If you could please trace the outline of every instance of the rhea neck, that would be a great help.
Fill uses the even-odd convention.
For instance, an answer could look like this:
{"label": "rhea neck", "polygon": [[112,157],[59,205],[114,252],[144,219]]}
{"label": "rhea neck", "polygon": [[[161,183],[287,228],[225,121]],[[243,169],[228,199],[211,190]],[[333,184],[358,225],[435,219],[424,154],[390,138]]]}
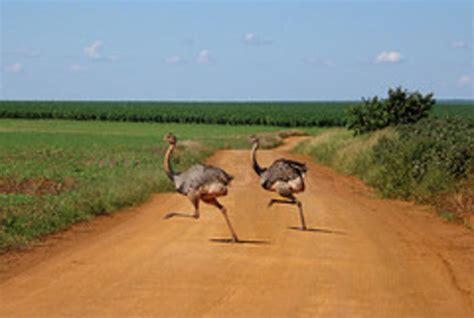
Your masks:
{"label": "rhea neck", "polygon": [[264,172],[265,168],[264,170],[258,163],[256,158],[256,154],[258,147],[259,149],[259,144],[257,140],[256,142],[254,142],[251,153],[252,166],[255,172],[259,175],[260,175]]}
{"label": "rhea neck", "polygon": [[173,181],[175,176],[178,174],[173,170],[171,163],[171,155],[173,152],[176,146],[176,144],[174,143],[170,143],[165,155],[163,163],[164,169],[168,177]]}

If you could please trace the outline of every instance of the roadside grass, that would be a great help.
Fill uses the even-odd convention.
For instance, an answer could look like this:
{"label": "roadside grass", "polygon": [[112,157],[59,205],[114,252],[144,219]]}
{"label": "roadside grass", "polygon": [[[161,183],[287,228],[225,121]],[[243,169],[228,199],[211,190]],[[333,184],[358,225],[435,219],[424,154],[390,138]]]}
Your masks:
{"label": "roadside grass", "polygon": [[372,149],[382,137],[390,137],[396,134],[393,129],[387,129],[368,134],[361,135],[354,137],[350,131],[342,128],[334,128],[321,132],[320,134],[297,145],[293,151],[309,155],[314,158],[317,162],[334,167],[340,172],[349,175],[353,175],[369,177],[363,174],[369,170],[371,154]]}
{"label": "roadside grass", "polygon": [[[137,204],[147,199],[152,192],[173,191],[173,186],[164,173],[162,167],[163,154],[168,145],[161,139],[166,132],[174,132],[179,138],[178,148],[173,160],[178,171],[203,160],[218,149],[237,148],[249,148],[248,135],[257,134],[271,139],[270,148],[282,142],[278,134],[280,127],[134,123],[49,120],[0,120],[0,251],[23,246],[33,239],[52,232],[63,229],[76,222],[89,219],[95,215],[110,213],[120,208]],[[313,134],[318,130],[312,129]]]}
{"label": "roadside grass", "polygon": [[[295,152],[309,155],[318,162],[333,167],[343,174],[357,176],[367,184],[375,188],[381,196],[391,198],[400,198],[434,205],[443,219],[461,221],[467,224],[471,224],[474,216],[474,175],[472,155],[473,129],[456,122],[445,124],[438,129],[432,127],[433,123],[426,121],[413,128],[414,133],[402,129],[390,128],[356,136],[342,128],[329,129],[316,136],[301,143],[294,149]],[[454,133],[457,126],[461,130]]]}

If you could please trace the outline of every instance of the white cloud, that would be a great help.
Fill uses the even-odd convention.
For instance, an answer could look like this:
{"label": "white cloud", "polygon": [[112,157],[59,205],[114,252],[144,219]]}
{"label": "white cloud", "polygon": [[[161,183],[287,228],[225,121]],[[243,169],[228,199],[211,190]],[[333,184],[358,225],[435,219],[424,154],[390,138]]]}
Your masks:
{"label": "white cloud", "polygon": [[165,59],[165,63],[168,64],[172,65],[176,65],[184,63],[184,59],[179,56],[175,55],[176,56],[171,56]]}
{"label": "white cloud", "polygon": [[116,54],[112,55],[106,55],[102,53],[103,43],[102,41],[98,40],[96,40],[89,46],[84,47],[83,51],[85,56],[90,59],[94,60],[115,62],[120,60],[121,58],[120,56]]}
{"label": "white cloud", "polygon": [[23,65],[21,63],[17,62],[16,63],[5,65],[4,69],[5,69],[6,72],[11,73],[21,73],[23,70]]}
{"label": "white cloud", "polygon": [[87,46],[83,49],[85,56],[91,59],[99,59],[101,56],[100,51],[103,45],[102,41],[97,40],[94,42],[89,46]]}
{"label": "white cloud", "polygon": [[205,49],[204,49],[200,51],[196,59],[197,63],[202,64],[210,64],[212,60],[211,54],[209,50]]}
{"label": "white cloud", "polygon": [[453,41],[451,44],[453,48],[458,49],[466,48],[466,43],[463,41],[457,40],[459,41]]}
{"label": "white cloud", "polygon": [[248,33],[244,35],[244,42],[248,44],[255,44],[253,43],[257,42],[257,38],[258,39],[256,34],[254,33]]}
{"label": "white cloud", "polygon": [[272,44],[272,41],[270,40],[263,39],[255,33],[251,32],[249,32],[245,34],[243,40],[245,44],[249,45],[253,45],[255,46]]}
{"label": "white cloud", "polygon": [[384,51],[379,54],[376,57],[374,61],[374,63],[378,64],[383,63],[396,63],[400,62],[403,58],[403,57],[400,52],[396,51]]}
{"label": "white cloud", "polygon": [[69,71],[75,72],[79,72],[87,70],[85,69],[87,68],[83,66],[78,64],[72,64],[69,69],[71,70]]}
{"label": "white cloud", "polygon": [[458,85],[459,87],[463,87],[474,86],[474,78],[472,76],[468,75],[462,75],[458,80]]}

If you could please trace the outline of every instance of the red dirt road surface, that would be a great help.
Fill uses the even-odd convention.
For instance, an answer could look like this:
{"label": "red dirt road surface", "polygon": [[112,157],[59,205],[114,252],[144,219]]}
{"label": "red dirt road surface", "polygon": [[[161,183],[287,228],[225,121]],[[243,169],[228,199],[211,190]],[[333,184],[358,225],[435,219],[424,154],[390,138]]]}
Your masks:
{"label": "red dirt road surface", "polygon": [[242,243],[228,244],[229,233],[220,212],[213,207],[202,205],[201,219],[178,218],[163,220],[164,213],[171,211],[192,211],[192,207],[185,197],[175,194],[157,194],[142,206],[76,226],[66,232],[46,239],[44,243],[30,251],[0,256],[0,317],[431,317],[474,317],[474,234],[462,226],[445,223],[425,207],[399,201],[379,199],[356,179],[339,175],[330,169],[309,162],[308,158],[290,155],[286,152],[290,145],[274,150],[259,152],[259,160],[264,165],[281,156],[308,161],[307,192],[298,196],[303,201],[309,231],[304,232],[290,228],[300,225],[296,207],[283,205],[267,208],[267,203],[273,195],[260,188],[257,177],[251,169],[249,151],[220,151],[209,161],[236,176],[228,196],[222,199]]}

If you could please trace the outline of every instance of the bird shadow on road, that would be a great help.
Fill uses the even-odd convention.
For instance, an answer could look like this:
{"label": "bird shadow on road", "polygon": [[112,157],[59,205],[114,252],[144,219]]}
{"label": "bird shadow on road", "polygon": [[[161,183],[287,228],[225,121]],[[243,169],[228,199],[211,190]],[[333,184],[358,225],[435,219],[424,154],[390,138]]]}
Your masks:
{"label": "bird shadow on road", "polygon": [[234,244],[246,244],[259,245],[263,245],[270,244],[270,242],[265,240],[239,240],[236,242],[229,238],[213,238],[208,240],[215,243]]}
{"label": "bird shadow on road", "polygon": [[337,230],[333,230],[318,228],[308,228],[304,230],[299,227],[295,226],[290,226],[292,227],[288,227],[288,229],[303,232],[311,232],[320,233],[329,234],[346,235],[346,232],[341,231]]}
{"label": "bird shadow on road", "polygon": [[164,220],[170,219],[174,217],[187,218],[197,219],[194,215],[189,213],[173,212],[167,212],[163,217]]}

